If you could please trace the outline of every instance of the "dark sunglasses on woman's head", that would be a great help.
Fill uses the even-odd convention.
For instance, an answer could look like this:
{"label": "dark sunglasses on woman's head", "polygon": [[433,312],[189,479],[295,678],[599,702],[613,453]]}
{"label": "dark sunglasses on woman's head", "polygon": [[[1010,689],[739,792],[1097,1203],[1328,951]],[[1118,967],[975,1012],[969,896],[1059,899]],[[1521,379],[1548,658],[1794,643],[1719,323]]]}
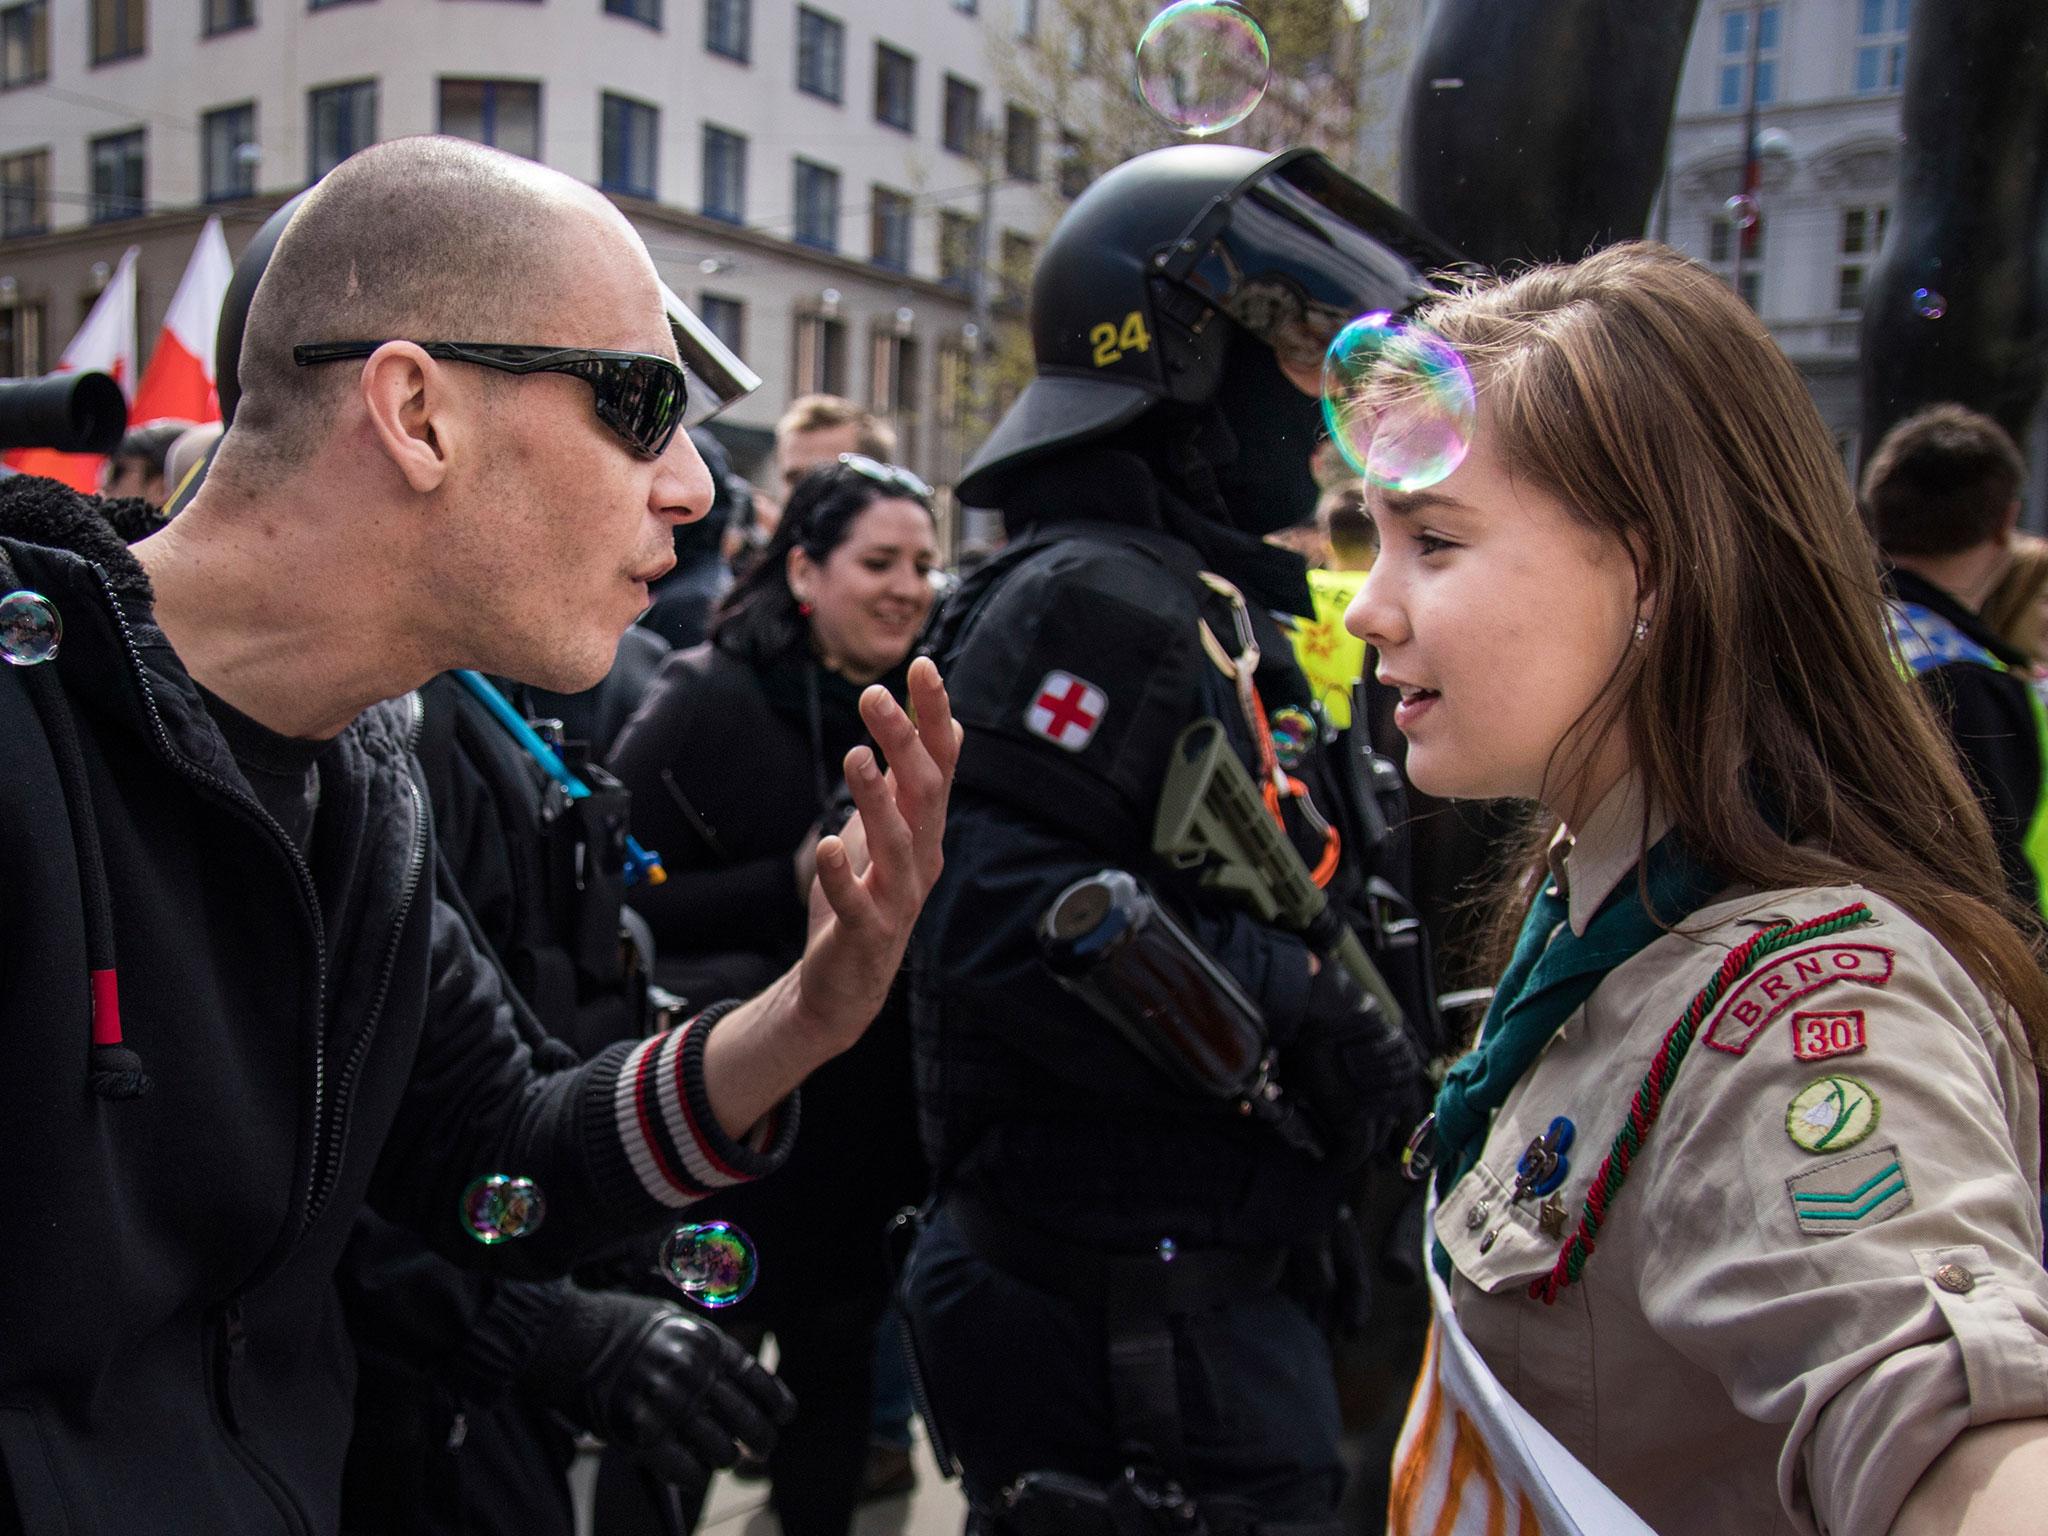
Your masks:
{"label": "dark sunglasses on woman's head", "polygon": [[925,505],[928,511],[935,492],[932,486],[912,471],[901,466],[888,464],[863,454],[849,452],[838,454],[838,464],[873,482],[884,486]]}
{"label": "dark sunglasses on woman's head", "polygon": [[[577,378],[592,387],[598,419],[642,458],[659,459],[683,420],[687,404],[686,375],[676,363],[657,355],[612,350],[462,342],[414,342],[431,358],[468,363],[514,374],[558,373]],[[337,341],[295,345],[294,362],[301,367],[368,357],[387,342]]]}

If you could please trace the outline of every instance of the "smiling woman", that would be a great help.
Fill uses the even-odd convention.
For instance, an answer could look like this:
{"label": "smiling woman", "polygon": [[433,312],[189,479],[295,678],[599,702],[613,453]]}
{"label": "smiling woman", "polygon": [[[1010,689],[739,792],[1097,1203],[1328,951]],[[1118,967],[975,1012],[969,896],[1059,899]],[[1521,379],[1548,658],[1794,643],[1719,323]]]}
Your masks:
{"label": "smiling woman", "polygon": [[[1748,309],[1708,272],[1659,247],[1632,244],[1434,301],[1416,319],[1471,366],[1480,410],[1469,456],[1428,489],[1370,493],[1382,550],[1347,619],[1397,689],[1414,781],[1442,795],[1535,799],[1548,814],[1549,848],[1533,847],[1503,908],[1502,976],[1476,1048],[1451,1068],[1418,1148],[1437,1163],[1433,1248],[1440,1339],[1395,1467],[1397,1526],[1452,1529],[1463,1481],[1440,1432],[1447,1360],[1476,1354],[1560,1443],[1665,1536],[1726,1531],[2021,1530],[2048,1477],[2048,1276],[2040,1267],[2039,1100],[2028,1044],[2048,1023],[2048,991],[2008,904],[1986,822],[1930,715],[1888,652],[1875,557],[1830,440],[1798,377]],[[1526,1462],[1483,1490],[1491,1518],[1553,1498]],[[1646,1380],[1689,1407],[1683,1416],[1635,1413]],[[1397,407],[1415,385],[1390,372],[1366,397]]]}
{"label": "smiling woman", "polygon": [[[911,649],[930,611],[937,554],[928,487],[909,472],[853,454],[800,480],[768,548],[715,612],[709,642],[673,656],[619,739],[609,766],[632,793],[636,834],[661,847],[669,880],[630,893],[657,936],[657,980],[690,998],[748,995],[783,969],[801,948],[813,857],[851,750],[868,740],[855,704],[866,686],[879,683],[901,698]],[[923,1199],[926,1178],[916,1143],[907,1018],[893,1001],[859,1043],[805,1085],[801,1144],[765,1201],[716,1198],[697,1209],[738,1224],[755,1239],[762,1261],[757,1289],[718,1321],[743,1336],[775,1331],[783,1374],[801,1403],[771,1462],[775,1507],[787,1530],[847,1529],[868,1445],[870,1346],[886,1297],[879,1235],[895,1210]]]}

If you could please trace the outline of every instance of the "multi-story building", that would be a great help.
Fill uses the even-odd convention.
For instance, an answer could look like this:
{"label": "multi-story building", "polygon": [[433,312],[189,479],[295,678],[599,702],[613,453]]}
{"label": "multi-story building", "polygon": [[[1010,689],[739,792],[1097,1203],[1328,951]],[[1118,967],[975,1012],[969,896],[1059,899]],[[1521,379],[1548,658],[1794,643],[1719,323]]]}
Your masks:
{"label": "multi-story building", "polygon": [[532,157],[607,190],[641,230],[663,276],[764,377],[764,387],[718,424],[743,469],[759,470],[773,421],[791,397],[818,388],[859,397],[896,423],[908,463],[949,479],[967,448],[959,419],[979,274],[1023,262],[1058,207],[1050,132],[1004,91],[1038,46],[1039,0],[0,0],[0,376],[50,367],[125,247],[140,246],[140,339],[146,354],[204,217],[219,212],[236,253],[273,208],[354,150],[381,139],[423,132],[456,133]]}
{"label": "multi-story building", "polygon": [[[1866,282],[1884,242],[1900,180],[1901,92],[1914,0],[1703,0],[1686,59],[1670,146],[1668,173],[1653,232],[1734,280],[1801,371],[1851,467],[1871,445],[1859,443],[1859,334]],[[1752,64],[1761,168],[1757,249],[1746,254],[1726,204],[1742,188]],[[2033,432],[2032,499],[2038,516],[2048,473],[2048,413]]]}

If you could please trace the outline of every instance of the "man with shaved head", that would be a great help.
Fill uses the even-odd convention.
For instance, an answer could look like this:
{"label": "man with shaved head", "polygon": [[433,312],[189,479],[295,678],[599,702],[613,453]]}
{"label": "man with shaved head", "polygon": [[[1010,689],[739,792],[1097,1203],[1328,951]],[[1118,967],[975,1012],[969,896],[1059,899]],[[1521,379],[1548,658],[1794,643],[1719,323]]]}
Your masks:
{"label": "man with shaved head", "polygon": [[[672,528],[706,510],[712,486],[680,425],[686,388],[654,268],[629,223],[587,187],[526,162],[453,139],[410,139],[365,150],[313,189],[284,232],[251,302],[239,357],[240,407],[204,484],[177,519],[129,552],[83,500],[51,482],[17,477],[0,492],[0,708],[0,878],[10,901],[0,964],[0,1155],[16,1197],[0,1287],[0,1531],[333,1532],[353,1370],[332,1277],[355,1213],[365,1204],[455,1258],[511,1278],[556,1275],[597,1246],[661,1229],[697,1196],[774,1168],[797,1129],[792,1091],[811,1069],[857,1039],[884,998],[937,865],[957,736],[936,670],[913,669],[914,721],[875,688],[861,707],[889,771],[862,747],[845,764],[860,815],[844,837],[822,839],[805,957],[758,999],[710,1007],[674,1030],[609,1048],[574,1070],[543,1072],[469,932],[437,892],[436,851],[412,752],[415,686],[465,666],[568,691],[595,683],[671,557]],[[621,1440],[685,1422],[696,1461],[729,1462],[737,1440],[770,1434],[774,1400],[716,1345],[681,1320],[651,1353],[592,1346],[589,1387]],[[538,1198],[487,1209],[475,1190],[491,1174],[529,1180]]]}

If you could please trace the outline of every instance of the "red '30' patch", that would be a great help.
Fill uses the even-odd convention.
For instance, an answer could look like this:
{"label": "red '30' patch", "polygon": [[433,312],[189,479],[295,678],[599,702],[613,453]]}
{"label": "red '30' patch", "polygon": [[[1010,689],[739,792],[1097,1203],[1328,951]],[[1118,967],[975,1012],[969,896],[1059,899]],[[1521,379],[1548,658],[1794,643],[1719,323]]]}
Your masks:
{"label": "red '30' patch", "polygon": [[1791,1019],[1793,1053],[1798,1060],[1813,1061],[1865,1051],[1867,1043],[1864,1015],[1860,1009],[1836,1012],[1797,1012]]}
{"label": "red '30' patch", "polygon": [[1759,1033],[1796,1002],[1822,988],[1843,982],[1883,987],[1891,979],[1894,963],[1893,951],[1877,945],[1830,942],[1782,953],[1749,975],[1721,1007],[1703,1035],[1707,1045],[1737,1055],[1744,1054]]}

